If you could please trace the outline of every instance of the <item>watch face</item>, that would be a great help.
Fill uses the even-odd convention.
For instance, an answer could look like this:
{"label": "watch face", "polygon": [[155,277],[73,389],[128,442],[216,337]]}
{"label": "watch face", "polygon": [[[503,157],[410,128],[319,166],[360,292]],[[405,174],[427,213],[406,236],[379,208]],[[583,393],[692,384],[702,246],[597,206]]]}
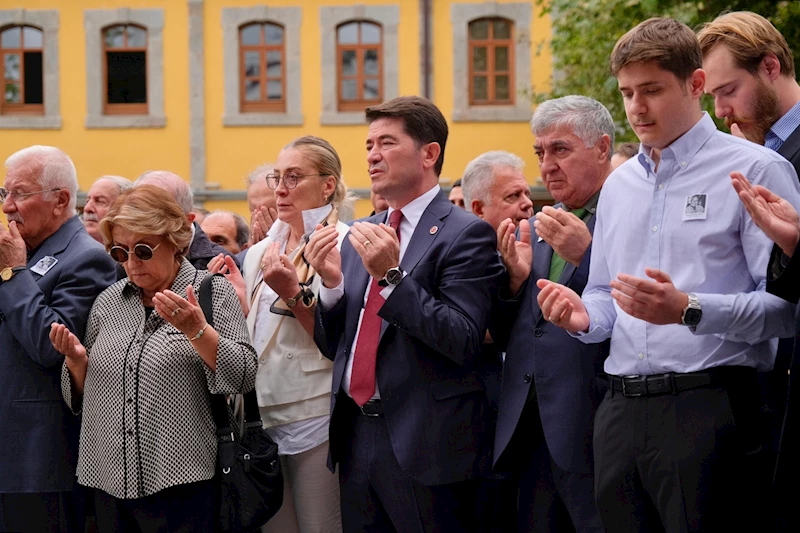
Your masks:
{"label": "watch face", "polygon": [[702,316],[702,311],[698,309],[690,308],[686,310],[684,317],[684,324],[691,326],[696,326],[699,322]]}
{"label": "watch face", "polygon": [[386,275],[386,279],[390,284],[395,285],[399,283],[402,279],[403,275],[402,271],[398,268],[393,268],[388,271]]}
{"label": "watch face", "polygon": [[0,279],[2,279],[2,281],[7,281],[13,277],[14,271],[10,268],[4,268],[0,273]]}

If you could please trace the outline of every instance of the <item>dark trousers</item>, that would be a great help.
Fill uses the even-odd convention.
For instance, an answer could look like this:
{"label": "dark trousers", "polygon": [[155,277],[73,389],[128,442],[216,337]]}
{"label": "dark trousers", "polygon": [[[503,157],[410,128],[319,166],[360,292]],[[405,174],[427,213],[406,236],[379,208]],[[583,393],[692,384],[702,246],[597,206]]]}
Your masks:
{"label": "dark trousers", "polygon": [[146,497],[135,499],[118,499],[101,490],[95,490],[94,500],[98,532],[103,533],[204,533],[216,531],[216,487],[212,480],[191,483],[173,486]]}
{"label": "dark trousers", "polygon": [[727,379],[725,387],[689,389],[676,394],[631,398],[609,391],[596,414],[594,441],[597,503],[604,526],[612,533],[666,531],[670,533],[741,531],[770,531],[761,520],[764,513],[762,496],[766,491],[765,474],[769,469],[762,453],[766,428],[758,416],[760,404],[755,372],[744,372]]}
{"label": "dark trousers", "polygon": [[516,528],[512,531],[534,533],[568,533],[575,532],[598,533],[604,531],[594,500],[594,476],[590,473],[576,473],[563,470],[553,461],[544,437],[535,396],[531,395],[524,408],[512,439],[498,464],[499,468],[512,472],[517,504]]}
{"label": "dark trousers", "polygon": [[76,491],[62,492],[28,493],[8,493],[0,494],[0,531],[4,532],[57,533],[83,533],[84,509],[83,488]]}
{"label": "dark trousers", "polygon": [[370,417],[359,414],[353,402],[341,393],[339,403],[349,411],[342,414],[352,420],[352,433],[339,466],[340,476],[343,532],[348,533],[430,533],[434,532],[443,533],[478,532],[475,520],[475,507],[478,481],[469,481],[437,486],[424,486],[414,481],[402,470],[395,457],[390,440],[385,417]]}

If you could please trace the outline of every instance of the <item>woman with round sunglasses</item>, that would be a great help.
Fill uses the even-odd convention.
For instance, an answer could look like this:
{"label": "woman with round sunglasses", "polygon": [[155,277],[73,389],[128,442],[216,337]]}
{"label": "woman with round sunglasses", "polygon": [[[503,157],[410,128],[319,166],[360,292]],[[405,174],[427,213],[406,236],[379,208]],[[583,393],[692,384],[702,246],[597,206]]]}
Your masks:
{"label": "woman with round sunglasses", "polygon": [[295,140],[282,149],[271,173],[266,178],[268,186],[275,191],[278,218],[264,239],[249,249],[244,268],[249,311],[247,323],[259,361],[256,386],[263,425],[278,445],[285,482],[284,503],[280,510],[261,530],[267,533],[332,533],[342,531],[338,477],[327,469],[329,413],[333,363],[321,354],[313,339],[315,307],[321,281],[305,259],[304,250],[310,236],[318,225],[335,227],[339,236],[338,247],[350,227],[339,220],[339,208],[348,200],[338,154],[328,142],[318,137],[307,136]]}
{"label": "woman with round sunglasses", "polygon": [[65,355],[62,377],[62,391],[69,408],[83,416],[77,469],[78,483],[93,488],[98,531],[102,532],[212,532],[216,525],[215,475],[217,439],[210,394],[243,393],[253,389],[257,363],[237,295],[228,281],[219,276],[212,281],[214,326],[209,325],[199,304],[197,291],[208,272],[196,270],[185,258],[193,233],[185,213],[163,189],[145,184],[120,195],[99,226],[108,253],[124,267],[127,277],[100,293],[91,310],[83,343],[63,325],[52,324],[50,338],[55,348]]}

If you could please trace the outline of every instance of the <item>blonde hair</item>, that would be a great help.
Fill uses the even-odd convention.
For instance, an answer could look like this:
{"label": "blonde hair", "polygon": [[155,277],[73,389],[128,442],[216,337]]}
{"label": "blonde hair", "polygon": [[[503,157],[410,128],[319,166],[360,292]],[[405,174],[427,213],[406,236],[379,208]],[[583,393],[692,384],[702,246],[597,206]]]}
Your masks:
{"label": "blonde hair", "polygon": [[335,178],[335,189],[333,194],[326,200],[338,208],[348,198],[347,193],[347,188],[342,178],[342,168],[341,161],[336,151],[329,142],[321,138],[314,136],[305,136],[294,140],[282,149],[291,149],[302,150],[309,158],[312,165],[322,177],[326,177],[331,176]]}
{"label": "blonde hair", "polygon": [[795,69],[793,56],[783,35],[765,18],[755,13],[749,12],[732,12],[722,15],[713,21],[703,25],[697,35],[703,56],[707,55],[716,45],[724,45],[729,49],[738,67],[748,71],[752,74],[756,74],[761,61],[767,54],[771,53],[775,55],[779,61],[781,75],[795,79]]}
{"label": "blonde hair", "polygon": [[192,239],[192,229],[185,213],[168,192],[158,186],[145,184],[137,186],[120,194],[100,224],[100,230],[107,252],[113,246],[112,233],[113,228],[120,227],[133,233],[158,236],[163,238],[177,250],[176,256],[180,257],[186,254]]}

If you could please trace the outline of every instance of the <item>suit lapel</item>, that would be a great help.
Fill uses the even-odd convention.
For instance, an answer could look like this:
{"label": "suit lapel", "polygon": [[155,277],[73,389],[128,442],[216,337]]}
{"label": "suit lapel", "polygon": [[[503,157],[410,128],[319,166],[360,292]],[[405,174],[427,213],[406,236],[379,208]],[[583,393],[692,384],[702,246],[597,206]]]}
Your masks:
{"label": "suit lapel", "polygon": [[[453,206],[442,192],[438,193],[425,210],[419,220],[400,263],[401,268],[409,275],[425,254],[431,245],[441,233],[445,225],[444,219],[448,216]],[[389,324],[384,320],[381,325],[381,340]]]}
{"label": "suit lapel", "polygon": [[781,155],[785,158],[790,161],[797,155],[800,150],[800,127],[797,127],[777,151]]}
{"label": "suit lapel", "polygon": [[[74,235],[84,228],[79,218],[76,216],[70,219],[61,226],[52,236],[48,238],[30,258],[27,263],[28,267],[32,267],[41,259],[46,256],[51,256],[56,257],[64,251],[71,241]],[[36,276],[40,277],[37,273]]]}
{"label": "suit lapel", "polygon": [[[536,240],[533,249],[533,257],[532,272],[528,282],[535,284],[538,279],[548,279],[553,252],[553,249],[544,240],[539,241],[531,226],[532,238]],[[534,301],[532,308],[536,310],[535,323],[540,321],[542,313],[536,301],[538,294],[538,288],[532,287],[530,294]]]}
{"label": "suit lapel", "polygon": [[[259,307],[260,307],[258,303],[266,286],[266,283],[260,283],[256,291],[251,308],[251,312],[248,314],[247,319],[248,329],[251,331],[255,331],[255,325]],[[286,316],[277,314],[272,320],[267,321],[265,349],[272,341],[272,339]],[[269,308],[265,308],[264,312],[269,313]],[[262,354],[258,354],[259,358]]]}

